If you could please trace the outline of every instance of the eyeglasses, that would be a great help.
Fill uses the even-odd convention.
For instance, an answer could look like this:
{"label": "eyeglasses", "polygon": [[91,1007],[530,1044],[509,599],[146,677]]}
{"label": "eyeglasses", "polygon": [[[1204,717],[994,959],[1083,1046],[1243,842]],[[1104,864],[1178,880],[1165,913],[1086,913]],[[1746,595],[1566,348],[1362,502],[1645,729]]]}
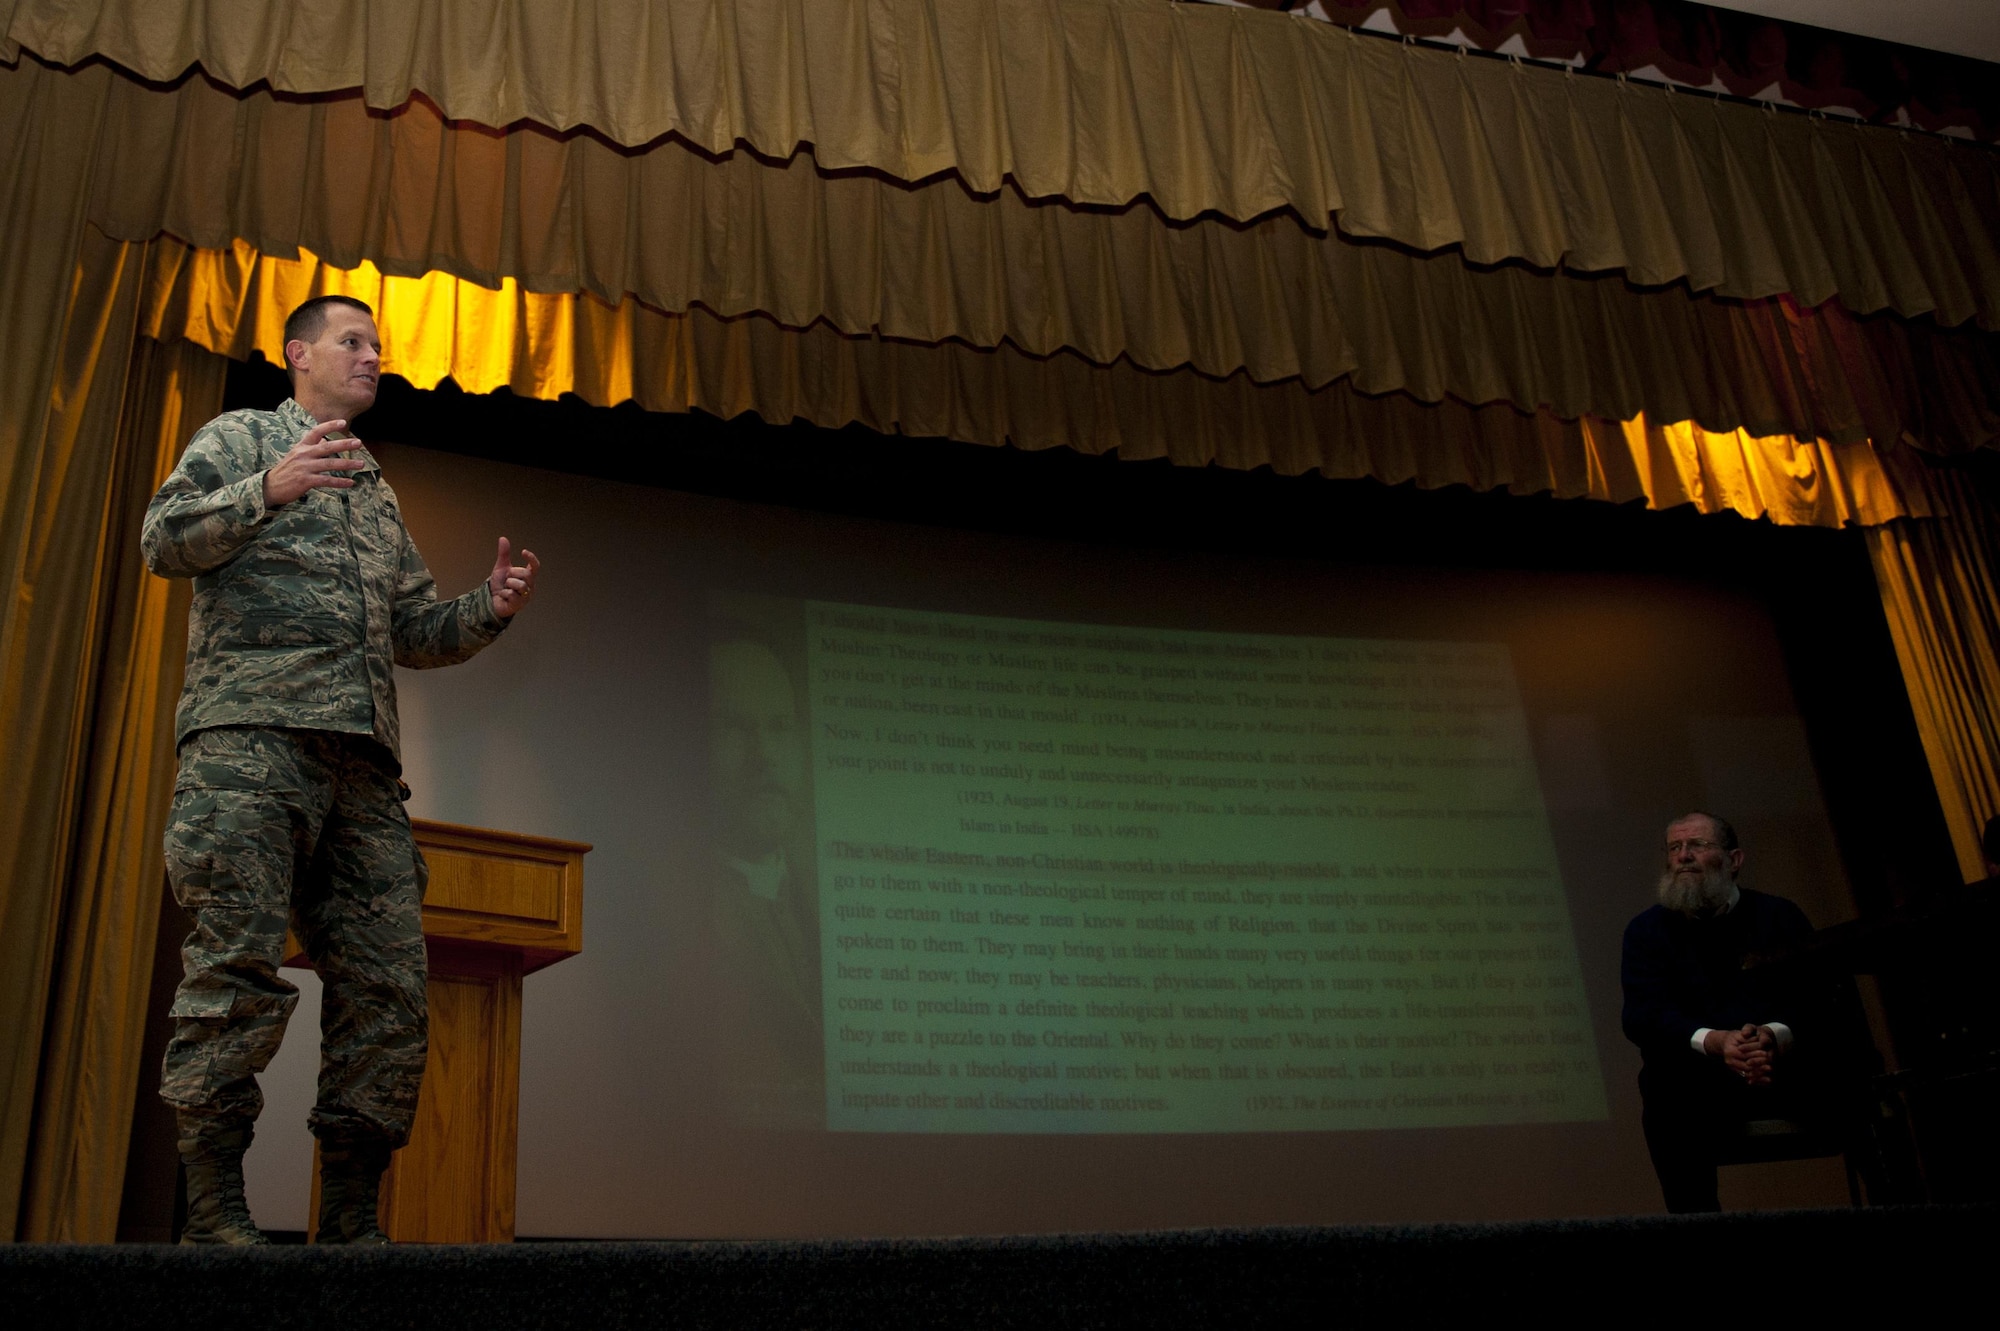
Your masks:
{"label": "eyeglasses", "polygon": [[1671,842],[1664,847],[1668,856],[1677,855],[1685,850],[1698,855],[1721,848],[1719,843],[1711,840],[1698,838]]}

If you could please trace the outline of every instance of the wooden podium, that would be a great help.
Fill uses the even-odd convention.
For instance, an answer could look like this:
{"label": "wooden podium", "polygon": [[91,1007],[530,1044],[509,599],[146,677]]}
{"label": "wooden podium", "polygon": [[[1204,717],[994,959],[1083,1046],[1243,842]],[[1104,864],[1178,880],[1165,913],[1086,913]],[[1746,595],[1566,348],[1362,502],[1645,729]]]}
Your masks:
{"label": "wooden podium", "polygon": [[[431,870],[422,917],[429,962],[429,1050],[423,1087],[410,1143],[394,1155],[380,1196],[382,1226],[394,1241],[441,1243],[509,1242],[514,1238],[522,977],[581,951],[583,844],[413,819],[414,834]],[[316,1153],[308,1230],[317,1229],[319,1179]]]}

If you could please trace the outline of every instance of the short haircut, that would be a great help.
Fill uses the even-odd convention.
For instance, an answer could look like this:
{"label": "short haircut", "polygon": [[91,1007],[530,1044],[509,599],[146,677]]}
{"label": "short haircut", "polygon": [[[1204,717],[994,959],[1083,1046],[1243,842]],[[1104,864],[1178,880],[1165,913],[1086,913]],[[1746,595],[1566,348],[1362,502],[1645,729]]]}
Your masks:
{"label": "short haircut", "polygon": [[[325,329],[328,306],[342,305],[357,309],[372,318],[372,307],[360,300],[346,295],[330,294],[311,298],[300,304],[288,315],[283,332],[283,340],[286,347],[293,339],[313,343]],[[284,353],[284,367],[289,375],[292,371],[288,353]]]}
{"label": "short haircut", "polygon": [[1721,848],[1726,851],[1733,851],[1739,848],[1739,841],[1735,829],[1724,819],[1714,814],[1700,810],[1693,810],[1672,820],[1669,826],[1694,818],[1701,818],[1709,820],[1715,829],[1715,836]]}
{"label": "short haircut", "polygon": [[1986,821],[1981,842],[1983,856],[1988,863],[2000,864],[2000,815],[1995,815]]}

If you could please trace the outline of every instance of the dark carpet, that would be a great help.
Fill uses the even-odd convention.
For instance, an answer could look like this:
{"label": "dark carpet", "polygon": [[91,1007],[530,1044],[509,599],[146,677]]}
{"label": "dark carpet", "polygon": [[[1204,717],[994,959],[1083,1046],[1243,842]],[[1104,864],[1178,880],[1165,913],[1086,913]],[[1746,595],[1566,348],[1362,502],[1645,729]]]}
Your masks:
{"label": "dark carpet", "polygon": [[773,1242],[545,1243],[476,1247],[185,1249],[161,1246],[0,1246],[0,1320],[10,1327],[390,1328],[395,1327],[1064,1327],[1328,1324],[1358,1317],[1414,1326],[1730,1323],[1889,1313],[1925,1318],[1984,1303],[1994,1263],[1994,1207],[1951,1207],[1414,1227],[1257,1229],[982,1239]]}

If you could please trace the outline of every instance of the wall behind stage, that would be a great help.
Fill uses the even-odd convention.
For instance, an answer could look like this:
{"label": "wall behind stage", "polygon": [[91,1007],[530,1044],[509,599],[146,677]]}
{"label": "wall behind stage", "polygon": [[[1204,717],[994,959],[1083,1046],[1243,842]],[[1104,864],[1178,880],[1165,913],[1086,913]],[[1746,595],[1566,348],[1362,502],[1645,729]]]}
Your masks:
{"label": "wall behind stage", "polygon": [[[1618,948],[1624,922],[1650,902],[1663,822],[1689,807],[1711,807],[1735,820],[1750,852],[1745,882],[1792,897],[1822,926],[1854,914],[1772,628],[1754,601],[1698,585],[1628,577],[1356,568],[1256,556],[1118,548],[950,529],[947,495],[912,504],[907,525],[755,505],[476,460],[412,447],[375,446],[444,593],[483,578],[502,532],[544,560],[536,603],[493,648],[461,668],[398,674],[414,815],[588,842],[584,954],[528,979],[524,1018],[519,1233],[547,1237],[699,1237],[993,1233],[1193,1226],[1495,1219],[1658,1211],[1660,1205],[1638,1128],[1637,1056],[1618,1031]],[[1376,1132],[976,1137],[756,1131],[718,1118],[701,1079],[696,996],[687,987],[704,939],[693,903],[706,861],[707,659],[697,628],[714,589],[955,612],[1167,628],[1506,642],[1521,689],[1571,914],[1611,1115],[1604,1123]],[[1724,1172],[1726,1206],[1840,1204],[1846,1197],[1838,1161]],[[310,1101],[311,1031],[300,1024],[267,1080],[276,1110]],[[303,1179],[303,1128],[268,1115],[259,1140],[267,1180]],[[303,1194],[258,1206],[261,1220],[281,1227]]]}

